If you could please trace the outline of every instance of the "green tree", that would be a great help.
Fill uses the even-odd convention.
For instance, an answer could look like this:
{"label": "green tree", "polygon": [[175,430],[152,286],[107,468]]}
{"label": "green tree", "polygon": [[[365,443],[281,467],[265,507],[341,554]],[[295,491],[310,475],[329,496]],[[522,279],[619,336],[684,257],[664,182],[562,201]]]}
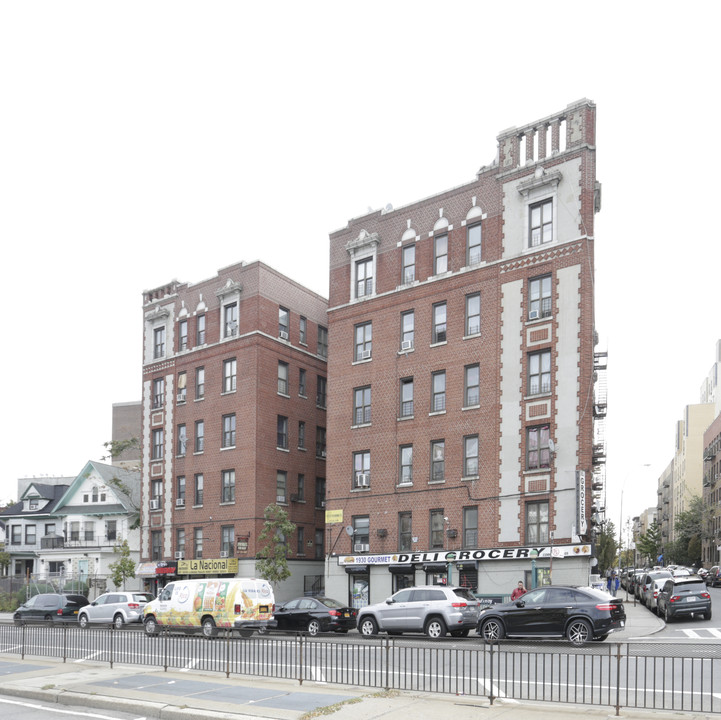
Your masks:
{"label": "green tree", "polygon": [[654,565],[657,561],[658,556],[661,551],[661,529],[655,520],[647,529],[646,533],[641,534],[637,543],[637,548],[642,558],[645,559],[647,564]]}
{"label": "green tree", "polygon": [[114,552],[119,556],[117,560],[109,565],[110,574],[110,578],[118,590],[123,586],[128,578],[135,578],[135,565],[130,556],[130,549],[127,540],[122,540],[124,541],[114,547]]}
{"label": "green tree", "polygon": [[615,526],[611,521],[607,520],[601,524],[596,537],[596,553],[598,560],[598,570],[601,575],[605,574],[608,569],[615,567],[619,548],[615,532]]}
{"label": "green tree", "polygon": [[3,570],[9,566],[11,562],[11,555],[6,551],[3,548],[0,552],[0,566]]}
{"label": "green tree", "polygon": [[688,504],[688,509],[677,514],[674,524],[675,539],[671,546],[670,559],[677,564],[692,565],[696,563],[701,564],[701,542],[703,534],[703,522],[704,512],[703,501],[700,496],[693,496]]}
{"label": "green tree", "polygon": [[101,460],[112,460],[118,457],[127,450],[139,448],[139,439],[134,437],[126,440],[113,440],[103,443],[103,445],[109,453],[108,456],[104,456]]}
{"label": "green tree", "polygon": [[288,564],[289,540],[295,532],[297,526],[289,520],[286,510],[276,504],[270,504],[264,511],[264,524],[258,539],[259,548],[256,553],[256,568],[259,575],[274,585],[287,579],[291,574]]}

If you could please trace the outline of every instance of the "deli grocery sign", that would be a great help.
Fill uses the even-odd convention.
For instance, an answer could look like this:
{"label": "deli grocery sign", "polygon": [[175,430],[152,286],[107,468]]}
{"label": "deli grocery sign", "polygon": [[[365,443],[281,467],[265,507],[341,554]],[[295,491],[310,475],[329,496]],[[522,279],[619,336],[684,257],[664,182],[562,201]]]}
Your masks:
{"label": "deli grocery sign", "polygon": [[338,561],[339,565],[351,565],[355,564],[370,565],[392,565],[427,563],[445,563],[479,561],[512,560],[530,560],[534,558],[549,558],[560,559],[570,557],[590,556],[591,552],[590,543],[580,545],[563,545],[482,549],[432,552],[400,553],[377,555],[352,555],[339,557]]}

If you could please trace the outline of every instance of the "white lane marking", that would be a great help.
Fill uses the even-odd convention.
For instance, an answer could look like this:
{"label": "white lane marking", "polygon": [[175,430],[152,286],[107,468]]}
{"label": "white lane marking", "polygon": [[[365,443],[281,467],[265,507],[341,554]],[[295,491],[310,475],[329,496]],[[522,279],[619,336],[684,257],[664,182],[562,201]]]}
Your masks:
{"label": "white lane marking", "polygon": [[507,698],[506,694],[499,689],[497,685],[491,683],[485,678],[478,678],[477,683],[485,690],[485,694],[490,694],[497,698],[507,700],[509,704],[512,703],[516,704],[520,701],[510,698],[512,699]]}

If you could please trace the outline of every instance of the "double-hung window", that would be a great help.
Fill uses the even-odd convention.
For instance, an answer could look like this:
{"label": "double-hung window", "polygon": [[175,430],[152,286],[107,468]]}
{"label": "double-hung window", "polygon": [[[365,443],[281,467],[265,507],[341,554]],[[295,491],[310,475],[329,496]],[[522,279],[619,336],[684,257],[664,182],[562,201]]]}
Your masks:
{"label": "double-hung window", "polygon": [[435,236],[434,241],[434,274],[437,275],[447,272],[448,268],[448,235],[446,234]]}
{"label": "double-hung window", "polygon": [[475,265],[481,262],[482,254],[482,247],[481,242],[482,238],[481,223],[477,223],[467,228],[467,265]]}
{"label": "double-hung window", "polygon": [[445,371],[440,371],[432,373],[431,404],[431,412],[444,412],[446,408],[446,375]]}
{"label": "double-hung window", "polygon": [[224,337],[235,337],[238,333],[238,309],[237,302],[233,302],[223,306],[223,319]]}
{"label": "double-hung window", "polygon": [[463,438],[463,477],[474,477],[479,475],[479,446],[478,435],[470,435]]}
{"label": "double-hung window", "polygon": [[195,399],[201,399],[204,397],[205,383],[205,374],[204,367],[197,367],[195,373]]}
{"label": "double-hung window", "polygon": [[353,453],[353,488],[365,488],[370,487],[370,450]]}
{"label": "double-hung window", "polygon": [[413,480],[413,445],[402,445],[399,449],[399,484],[412,484]]}
{"label": "double-hung window", "polygon": [[223,470],[221,474],[222,487],[221,488],[221,502],[226,503],[231,503],[235,502],[235,470]]}
{"label": "double-hung window", "polygon": [[373,258],[369,257],[356,262],[355,270],[356,272],[356,298],[360,298],[369,295],[373,294]]}
{"label": "double-hung window", "polygon": [[195,423],[195,434],[194,453],[202,453],[204,450],[204,420],[196,420]]}
{"label": "double-hung window", "polygon": [[193,532],[194,554],[195,559],[202,559],[203,555],[203,527],[194,528]]}
{"label": "double-hung window", "polygon": [[370,359],[372,354],[372,322],[367,322],[355,326],[354,360],[357,361]]}
{"label": "double-hung window", "polygon": [[529,227],[530,247],[535,247],[552,241],[553,237],[553,199],[548,199],[541,202],[531,205],[529,209]]}
{"label": "double-hung window", "polygon": [[187,447],[187,431],[186,424],[179,424],[177,428],[177,456],[185,456]]}
{"label": "double-hung window", "polygon": [[233,557],[235,541],[234,540],[234,526],[221,526],[221,543],[220,548],[222,553],[225,553],[225,557]]}
{"label": "double-hung window", "polygon": [[447,304],[444,302],[433,305],[433,316],[432,339],[432,343],[441,343],[446,342],[447,337],[446,333],[447,327]]}
{"label": "double-hung window", "polygon": [[185,402],[187,397],[187,373],[184,371],[178,373],[177,382],[177,402]]}
{"label": "double-hung window", "polygon": [[430,541],[431,549],[442,549],[444,546],[444,539],[443,535],[444,531],[444,513],[442,509],[430,510]]}
{"label": "double-hung window", "polygon": [[196,346],[200,346],[206,344],[206,320],[205,315],[198,315],[196,323]]}
{"label": "double-hung window", "polygon": [[236,416],[234,413],[225,415],[222,418],[222,427],[221,448],[227,448],[234,447],[236,443]]}
{"label": "double-hung window", "polygon": [[289,368],[288,364],[282,361],[278,361],[278,368],[277,376],[278,380],[278,394],[285,395],[285,396],[289,395]]}
{"label": "double-hung window", "polygon": [[548,501],[542,501],[540,502],[530,502],[526,504],[526,544],[533,545],[540,543],[547,543],[549,539],[549,506]]}
{"label": "double-hung window", "polygon": [[276,474],[276,502],[281,503],[287,503],[287,472],[285,471],[278,470]]}
{"label": "double-hung window", "polygon": [[472,506],[463,508],[463,548],[476,548],[478,545],[478,506]]}
{"label": "double-hung window", "polygon": [[236,388],[236,382],[237,362],[235,358],[223,360],[223,393],[235,392]]}
{"label": "double-hung window", "polygon": [[445,441],[441,438],[440,440],[431,441],[431,482],[441,482],[445,480]]}
{"label": "double-hung window", "polygon": [[153,340],[154,344],[153,349],[153,358],[158,359],[164,357],[165,353],[166,331],[165,326],[154,328],[153,335]]}
{"label": "double-hung window", "polygon": [[327,378],[319,375],[317,379],[316,405],[320,408],[326,408],[327,400]]}
{"label": "double-hung window", "polygon": [[160,460],[163,458],[164,436],[164,429],[154,429],[152,432],[152,460]]}
{"label": "double-hung window", "polygon": [[551,350],[543,350],[543,351],[532,353],[528,355],[528,394],[531,395],[543,394],[551,391]]}
{"label": "double-hung window", "polygon": [[289,310],[281,306],[279,307],[278,324],[278,328],[279,338],[287,340],[289,337],[289,330],[290,314]]}
{"label": "double-hung window", "polygon": [[415,278],[415,244],[403,246],[402,251],[402,283],[406,284],[414,282]]}
{"label": "double-hung window", "polygon": [[157,409],[163,407],[164,403],[164,393],[165,383],[164,378],[157,378],[153,380],[153,394],[152,405],[153,409]]}
{"label": "double-hung window", "polygon": [[547,275],[529,280],[528,309],[528,316],[530,320],[548,317],[552,315],[552,297],[551,293],[552,281],[551,275]]}
{"label": "double-hung window", "polygon": [[328,354],[328,331],[326,327],[318,325],[317,334],[317,354],[322,357],[326,358]]}
{"label": "double-hung window", "polygon": [[326,428],[318,426],[316,428],[316,457],[321,458],[326,458]]}
{"label": "double-hung window", "polygon": [[186,477],[183,475],[177,477],[176,482],[176,499],[181,502],[176,502],[176,506],[181,506],[181,507],[185,505],[186,489]]}
{"label": "double-hung window", "polygon": [[478,335],[481,330],[481,302],[480,293],[474,293],[466,296],[466,315],[465,336]]}
{"label": "double-hung window", "polygon": [[369,548],[370,524],[368,516],[357,516],[352,519],[353,535],[353,552],[368,552]]}
{"label": "double-hung window", "polygon": [[305,316],[300,316],[299,321],[299,340],[300,344],[307,345],[307,320]]}
{"label": "double-hung window", "polygon": [[199,473],[194,476],[194,505],[198,506],[202,506],[203,504],[204,478],[203,474]]}
{"label": "double-hung window", "polygon": [[400,381],[400,417],[403,418],[413,417],[414,413],[414,382],[413,378],[405,378]]}
{"label": "double-hung window", "polygon": [[409,552],[412,548],[412,512],[401,512],[398,516],[399,542],[399,552]]}
{"label": "double-hung window", "polygon": [[179,342],[178,348],[180,351],[188,349],[188,323],[187,318],[179,322],[178,326],[179,338],[178,342]]}
{"label": "double-hung window", "polygon": [[550,426],[547,424],[528,428],[526,434],[526,469],[530,470],[550,468]]}
{"label": "double-hung window", "polygon": [[401,313],[401,351],[407,351],[413,349],[414,345],[414,311],[411,310]]}
{"label": "double-hung window", "polygon": [[284,416],[278,415],[277,418],[277,448],[285,450],[289,449],[288,430],[288,418]]}
{"label": "double-hung window", "polygon": [[371,387],[367,386],[354,389],[353,406],[353,425],[359,425],[371,423]]}
{"label": "double-hung window", "polygon": [[478,363],[464,367],[464,407],[472,407],[480,404],[480,367]]}

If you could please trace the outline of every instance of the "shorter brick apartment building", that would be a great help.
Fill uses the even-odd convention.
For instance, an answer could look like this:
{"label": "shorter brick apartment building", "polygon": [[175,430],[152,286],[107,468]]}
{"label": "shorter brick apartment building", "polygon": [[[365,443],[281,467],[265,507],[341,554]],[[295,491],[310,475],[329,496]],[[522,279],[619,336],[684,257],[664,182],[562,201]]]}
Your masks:
{"label": "shorter brick apartment building", "polygon": [[151,591],[175,576],[255,575],[256,542],[262,528],[264,509],[273,502],[285,507],[297,528],[295,537],[288,539],[292,577],[283,589],[284,597],[322,589],[325,557],[324,530],[328,330],[326,300],[260,262],[238,264],[219,270],[217,276],[195,284],[172,282],[144,293],[143,376],[141,448],[142,456],[141,575]]}
{"label": "shorter brick apartment building", "polygon": [[506,596],[519,580],[545,582],[587,584],[593,569],[590,522],[592,489],[598,488],[599,452],[594,453],[594,215],[601,205],[595,158],[596,108],[584,99],[555,114],[499,135],[496,162],[479,170],[473,181],[403,207],[369,213],[330,235],[329,354],[328,376],[333,399],[328,410],[326,594],[361,607],[410,584],[459,583],[486,595]]}

